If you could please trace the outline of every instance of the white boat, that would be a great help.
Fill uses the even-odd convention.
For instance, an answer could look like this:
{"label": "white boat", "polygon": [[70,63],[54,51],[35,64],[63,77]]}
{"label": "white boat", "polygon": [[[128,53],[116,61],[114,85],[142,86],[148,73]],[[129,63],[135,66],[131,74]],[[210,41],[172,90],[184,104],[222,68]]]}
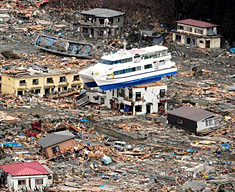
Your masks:
{"label": "white boat", "polygon": [[143,84],[154,81],[160,81],[162,76],[170,76],[176,74],[177,70],[175,62],[171,61],[171,55],[168,51],[167,47],[155,45],[155,46],[148,47],[139,49],[126,50],[122,50],[106,55],[102,56],[100,60],[94,65],[79,72],[80,76],[85,84],[89,87],[98,87],[105,91],[119,88]]}

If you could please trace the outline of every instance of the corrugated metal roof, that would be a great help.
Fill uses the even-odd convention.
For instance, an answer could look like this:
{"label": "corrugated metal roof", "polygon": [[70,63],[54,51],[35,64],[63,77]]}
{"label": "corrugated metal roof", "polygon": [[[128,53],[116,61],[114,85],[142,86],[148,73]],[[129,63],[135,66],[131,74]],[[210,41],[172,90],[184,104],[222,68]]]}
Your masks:
{"label": "corrugated metal roof", "polygon": [[198,121],[215,115],[215,114],[206,110],[196,108],[192,107],[183,106],[179,108],[168,112],[168,114],[169,114],[181,117],[187,119],[193,120],[194,121]]}
{"label": "corrugated metal roof", "polygon": [[43,165],[36,161],[32,161],[34,162],[29,162],[19,163],[9,164],[1,165],[0,168],[1,169],[5,172],[13,176],[17,176],[34,175],[45,175],[50,174],[44,167]]}
{"label": "corrugated metal roof", "polygon": [[58,144],[71,139],[75,138],[75,134],[74,136],[71,132],[67,131],[61,131],[59,132],[55,132],[51,134],[46,137],[39,139],[37,143],[43,147],[41,148],[45,148],[53,145]]}
{"label": "corrugated metal roof", "polygon": [[190,25],[203,28],[212,27],[218,26],[218,25],[202,21],[191,19],[186,19],[184,20],[180,20],[175,22],[188,25]]}
{"label": "corrugated metal roof", "polygon": [[102,17],[106,18],[120,16],[120,15],[124,15],[125,13],[114,10],[108,9],[98,8],[94,8],[96,9],[92,9],[87,11],[82,11],[81,14],[92,15],[96,16],[97,17]]}

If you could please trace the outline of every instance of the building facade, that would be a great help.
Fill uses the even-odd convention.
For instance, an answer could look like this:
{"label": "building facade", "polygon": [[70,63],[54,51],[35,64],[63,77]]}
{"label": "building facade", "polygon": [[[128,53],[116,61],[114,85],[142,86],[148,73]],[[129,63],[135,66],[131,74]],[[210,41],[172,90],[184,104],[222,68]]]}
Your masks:
{"label": "building facade", "polygon": [[218,120],[217,116],[213,113],[205,110],[192,107],[183,106],[179,108],[168,112],[168,123],[184,129],[190,132],[197,133],[198,133],[206,129],[214,127],[218,125]]}
{"label": "building facade", "polygon": [[11,189],[14,191],[23,190],[28,191],[33,190],[43,190],[43,188],[50,186],[53,182],[53,173],[47,166],[43,165],[36,161],[32,162],[17,163],[0,165],[0,170],[1,184],[5,185],[8,184],[10,190]]}
{"label": "building facade", "polygon": [[65,92],[69,90],[73,90],[80,89],[82,85],[82,83],[77,72],[68,71],[68,72],[57,71],[41,72],[37,73],[17,71],[11,71],[3,71],[2,74],[1,88],[2,94],[12,94],[18,96],[26,95],[28,93],[32,93],[41,97],[49,95],[55,93],[60,93]]}
{"label": "building facade", "polygon": [[124,15],[126,15],[122,12],[117,11],[108,9],[99,8],[95,8],[87,11],[84,11],[80,13],[81,15],[79,31],[85,36],[88,36],[92,38],[105,38],[112,37],[123,34],[124,20]]}
{"label": "building facade", "polygon": [[188,19],[184,20],[176,21],[177,25],[177,29],[173,32],[173,41],[178,42],[184,45],[193,46],[191,47],[210,48],[220,48],[221,37],[217,32],[217,25],[206,22],[194,20],[192,19]]}
{"label": "building facade", "polygon": [[161,112],[165,110],[167,106],[167,96],[166,98],[167,85],[163,84],[160,82],[154,82],[148,84],[122,88],[120,89],[116,89],[104,92],[90,92],[87,94],[91,103],[104,104],[110,109],[120,110],[122,112],[126,114],[133,115],[140,115],[144,114]]}

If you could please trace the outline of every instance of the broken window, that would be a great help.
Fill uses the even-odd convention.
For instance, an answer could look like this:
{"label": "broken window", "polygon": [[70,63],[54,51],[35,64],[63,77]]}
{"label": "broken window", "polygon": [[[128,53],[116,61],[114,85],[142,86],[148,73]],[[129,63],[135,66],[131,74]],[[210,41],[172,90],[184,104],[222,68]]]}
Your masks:
{"label": "broken window", "polygon": [[179,25],[178,24],[177,29],[183,30],[185,28],[181,25]]}
{"label": "broken window", "polygon": [[203,30],[201,29],[195,29],[195,33],[202,34],[203,34]]}
{"label": "broken window", "polygon": [[117,18],[117,23],[121,22],[120,21],[120,18]]}
{"label": "broken window", "polygon": [[65,76],[61,76],[59,82],[61,83],[62,82],[66,82],[66,77]]}
{"label": "broken window", "polygon": [[141,99],[141,92],[136,92],[136,99],[137,101]]}
{"label": "broken window", "polygon": [[55,154],[60,151],[60,150],[59,146],[56,146],[52,148],[51,149],[53,153],[54,154]]}
{"label": "broken window", "polygon": [[38,185],[42,185],[43,183],[43,179],[35,179],[35,184]]}
{"label": "broken window", "polygon": [[47,83],[54,83],[53,78],[47,78]]}
{"label": "broken window", "polygon": [[74,75],[74,77],[73,81],[79,81],[79,75]]}
{"label": "broken window", "polygon": [[204,44],[204,41],[202,40],[199,41],[200,44]]}
{"label": "broken window", "polygon": [[161,98],[165,97],[165,89],[160,89],[160,98]]}
{"label": "broken window", "polygon": [[18,180],[18,186],[25,186],[26,184],[26,180]]}
{"label": "broken window", "polygon": [[35,89],[35,94],[39,94],[40,93],[40,89]]}
{"label": "broken window", "polygon": [[125,89],[120,89],[120,93],[119,96],[121,97],[125,97]]}
{"label": "broken window", "polygon": [[20,80],[19,83],[20,86],[25,86],[26,84],[26,80]]}
{"label": "broken window", "polygon": [[183,120],[177,120],[177,122],[179,125],[183,125]]}
{"label": "broken window", "polygon": [[132,99],[133,95],[132,93],[132,89],[129,89],[129,98]]}
{"label": "broken window", "polygon": [[38,85],[39,83],[39,79],[33,79],[32,81],[33,85]]}
{"label": "broken window", "polygon": [[142,106],[141,105],[137,105],[136,107],[135,105],[135,111],[138,112],[142,112]]}
{"label": "broken window", "polygon": [[100,24],[104,24],[104,19],[99,19]]}
{"label": "broken window", "polygon": [[23,95],[23,91],[21,90],[20,89],[17,93],[17,95],[22,96]]}
{"label": "broken window", "polygon": [[174,40],[178,41],[181,41],[181,35],[176,35],[176,39]]}

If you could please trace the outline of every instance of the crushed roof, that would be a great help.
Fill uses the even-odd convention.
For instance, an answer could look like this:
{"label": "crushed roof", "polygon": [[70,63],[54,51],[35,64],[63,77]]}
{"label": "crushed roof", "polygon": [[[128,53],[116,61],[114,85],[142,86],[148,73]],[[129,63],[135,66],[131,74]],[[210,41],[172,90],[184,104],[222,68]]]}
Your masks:
{"label": "crushed roof", "polygon": [[53,145],[58,144],[71,139],[75,138],[75,134],[74,136],[71,132],[67,131],[62,131],[58,132],[55,132],[51,134],[46,137],[42,138],[37,141],[38,144],[41,145],[42,148],[46,148]]}
{"label": "crushed roof", "polygon": [[218,25],[202,21],[191,19],[186,19],[184,20],[180,20],[175,22],[188,25],[190,25],[198,27],[206,28],[209,27],[213,27],[218,26]]}
{"label": "crushed roof", "polygon": [[125,13],[114,10],[101,8],[94,8],[96,9],[92,9],[87,11],[82,11],[81,14],[92,15],[96,16],[97,17],[114,17],[122,15],[126,14]]}
{"label": "crushed roof", "polygon": [[15,163],[11,164],[0,165],[0,169],[1,169],[5,172],[13,176],[17,176],[34,175],[46,175],[51,173],[43,166],[43,165],[36,161],[32,161],[34,162]]}
{"label": "crushed roof", "polygon": [[192,107],[183,106],[179,108],[168,112],[168,114],[169,114],[181,117],[187,119],[195,121],[198,121],[215,115],[215,114],[206,110],[196,108]]}

